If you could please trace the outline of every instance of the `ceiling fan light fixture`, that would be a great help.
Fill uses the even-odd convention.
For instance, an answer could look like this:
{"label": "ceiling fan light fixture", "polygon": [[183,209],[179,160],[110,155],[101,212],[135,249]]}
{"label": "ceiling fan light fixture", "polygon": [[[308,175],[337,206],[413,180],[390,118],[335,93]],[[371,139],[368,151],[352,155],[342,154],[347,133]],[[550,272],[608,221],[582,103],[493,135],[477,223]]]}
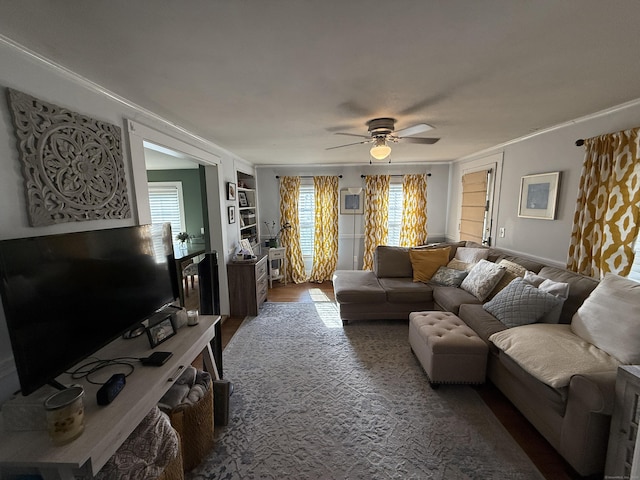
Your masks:
{"label": "ceiling fan light fixture", "polygon": [[371,148],[370,153],[373,158],[377,160],[383,160],[387,158],[391,153],[391,149],[386,143],[385,139],[377,139],[374,146]]}

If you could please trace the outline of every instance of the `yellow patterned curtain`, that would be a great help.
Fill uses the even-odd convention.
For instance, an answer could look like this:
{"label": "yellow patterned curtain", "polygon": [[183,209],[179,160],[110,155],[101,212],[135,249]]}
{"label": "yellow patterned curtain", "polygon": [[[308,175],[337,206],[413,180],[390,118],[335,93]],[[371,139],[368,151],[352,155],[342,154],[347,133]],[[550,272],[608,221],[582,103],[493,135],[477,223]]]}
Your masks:
{"label": "yellow patterned curtain", "polygon": [[402,220],[399,243],[403,247],[412,247],[426,244],[427,240],[427,178],[426,174],[412,174],[403,176],[403,201]]}
{"label": "yellow patterned curtain", "polygon": [[324,281],[331,280],[337,265],[338,247],[338,176],[319,176],[314,178],[314,197],[315,207],[313,267],[308,281],[320,283]]}
{"label": "yellow patterned curtain", "polygon": [[300,178],[283,176],[280,180],[280,217],[281,225],[288,222],[292,228],[283,230],[281,234],[281,245],[286,248],[287,260],[287,270],[285,274],[287,281],[294,283],[302,283],[306,281],[304,264],[300,244],[300,228],[298,204],[300,191]]}
{"label": "yellow patterned curtain", "polygon": [[365,176],[365,206],[364,223],[365,221],[363,264],[363,270],[373,270],[373,259],[375,248],[379,245],[386,245],[388,238],[388,215],[389,193],[390,175]]}
{"label": "yellow patterned curtain", "polygon": [[567,264],[568,269],[596,278],[603,278],[605,273],[610,272],[625,276],[629,273],[633,262],[633,242],[637,238],[640,206],[640,157],[639,134],[640,128],[600,136],[585,140],[586,154],[581,177]]}

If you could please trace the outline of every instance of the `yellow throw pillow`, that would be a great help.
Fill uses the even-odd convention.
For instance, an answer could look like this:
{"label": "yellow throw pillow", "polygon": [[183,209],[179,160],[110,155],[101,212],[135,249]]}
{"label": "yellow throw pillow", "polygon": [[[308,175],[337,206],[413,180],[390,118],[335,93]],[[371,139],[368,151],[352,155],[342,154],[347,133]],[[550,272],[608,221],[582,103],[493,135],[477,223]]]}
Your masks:
{"label": "yellow throw pillow", "polygon": [[428,282],[436,272],[440,266],[446,266],[449,261],[450,246],[445,248],[437,249],[409,249],[409,255],[413,270],[413,282]]}

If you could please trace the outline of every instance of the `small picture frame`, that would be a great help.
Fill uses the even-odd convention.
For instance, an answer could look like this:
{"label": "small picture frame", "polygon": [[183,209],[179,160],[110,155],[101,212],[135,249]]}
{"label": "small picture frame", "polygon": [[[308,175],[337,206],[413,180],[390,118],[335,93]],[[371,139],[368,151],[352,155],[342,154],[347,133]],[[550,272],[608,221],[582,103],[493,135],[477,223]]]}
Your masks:
{"label": "small picture frame", "polygon": [[236,199],[236,184],[231,182],[227,182],[227,200],[235,201]]}
{"label": "small picture frame", "polygon": [[228,223],[231,224],[235,223],[236,219],[235,218],[235,207],[233,206],[229,206],[228,209]]}
{"label": "small picture frame", "polygon": [[174,325],[171,319],[171,316],[168,316],[163,319],[147,328],[147,333],[151,348],[154,348],[158,345],[170,338],[176,334],[176,330]]}
{"label": "small picture frame", "polygon": [[242,207],[249,207],[247,197],[245,192],[238,192],[239,206]]}
{"label": "small picture frame", "polygon": [[527,175],[521,178],[520,194],[518,212],[518,217],[536,219],[551,220],[555,220],[556,206],[560,176],[560,172],[550,172],[550,173]]}
{"label": "small picture frame", "polygon": [[340,191],[340,214],[344,214],[353,215],[363,214],[364,210],[364,191],[359,191],[361,192],[355,194],[350,192],[347,188]]}

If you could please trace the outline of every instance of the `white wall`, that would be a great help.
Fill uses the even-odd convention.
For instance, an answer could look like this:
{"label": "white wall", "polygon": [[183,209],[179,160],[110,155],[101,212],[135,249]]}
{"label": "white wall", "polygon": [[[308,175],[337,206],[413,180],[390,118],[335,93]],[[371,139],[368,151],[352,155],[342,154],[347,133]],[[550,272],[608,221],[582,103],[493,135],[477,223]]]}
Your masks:
{"label": "white wall", "polygon": [[[522,140],[513,142],[500,148],[491,149],[455,163],[451,171],[451,192],[450,197],[451,213],[447,222],[447,239],[458,239],[458,229],[460,185],[463,168],[470,163],[476,162],[493,154],[503,154],[503,167],[501,184],[498,188],[499,202],[493,234],[494,246],[536,257],[564,267],[566,262],[580,177],[584,158],[584,147],[575,147],[575,140],[582,138],[587,138],[640,126],[640,102],[635,102],[580,119]],[[561,177],[555,221],[521,218],[517,216],[521,177],[525,175],[561,171]],[[505,227],[505,238],[500,238],[497,234],[499,227]]]}
{"label": "white wall", "polygon": [[[140,198],[144,199],[146,192],[135,192],[136,177],[133,172],[144,170],[144,166],[134,162],[129,148],[126,119],[132,119],[182,141],[195,146],[220,158],[218,185],[235,179],[235,162],[239,160],[228,152],[185,131],[172,126],[153,114],[103,91],[98,87],[72,73],[53,66],[36,57],[25,53],[0,39],[0,85],[2,92],[0,103],[0,213],[0,240],[4,239],[135,225],[139,223],[139,217],[145,218],[144,204],[140,210]],[[5,86],[34,96],[44,101],[58,105],[99,120],[114,124],[122,128],[122,151],[129,197],[133,216],[129,219],[68,223],[38,228],[30,227],[28,222],[23,181],[12,120],[6,98]],[[3,310],[0,307],[0,403],[19,387]],[[221,236],[224,251],[237,235],[235,228]],[[221,210],[221,203],[218,197],[209,206]],[[221,225],[219,219],[215,229],[229,231],[227,223]],[[223,266],[226,262],[226,256],[222,254],[220,261]],[[228,297],[222,301],[228,306]]]}
{"label": "white wall", "polygon": [[[311,167],[307,166],[285,167],[256,167],[258,186],[260,234],[263,242],[269,237],[265,222],[279,221],[279,181],[275,176],[299,176],[343,175],[339,182],[339,190],[350,187],[365,186],[361,175],[386,174],[431,173],[427,181],[428,237],[430,241],[439,241],[445,238],[449,172],[449,164],[434,164],[396,165],[392,164],[372,165],[363,161],[362,165],[345,165]],[[353,269],[354,255],[358,257],[357,266],[362,266],[363,215],[339,215],[338,269]],[[355,237],[354,234],[354,219],[355,221]]]}

